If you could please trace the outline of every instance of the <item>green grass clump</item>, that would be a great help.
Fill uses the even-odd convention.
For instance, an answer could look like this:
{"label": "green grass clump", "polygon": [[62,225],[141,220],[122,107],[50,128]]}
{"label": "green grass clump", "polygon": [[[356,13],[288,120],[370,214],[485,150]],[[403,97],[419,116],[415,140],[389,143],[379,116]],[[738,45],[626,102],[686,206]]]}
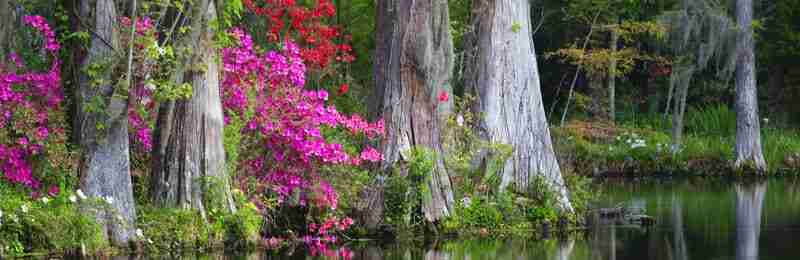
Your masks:
{"label": "green grass clump", "polygon": [[697,135],[710,136],[720,136],[727,137],[735,135],[736,127],[736,113],[724,104],[716,104],[693,108],[695,107],[689,108],[685,116],[685,125],[687,133],[692,133]]}

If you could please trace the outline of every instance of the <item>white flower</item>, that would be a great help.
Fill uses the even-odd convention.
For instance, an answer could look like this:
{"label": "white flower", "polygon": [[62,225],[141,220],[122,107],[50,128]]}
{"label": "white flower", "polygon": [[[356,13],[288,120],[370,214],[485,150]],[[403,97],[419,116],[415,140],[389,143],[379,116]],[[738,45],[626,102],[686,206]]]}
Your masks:
{"label": "white flower", "polygon": [[769,118],[763,118],[763,121],[765,124],[769,123]]}
{"label": "white flower", "polygon": [[155,83],[154,85],[152,82],[149,82],[145,84],[145,88],[146,88],[151,91],[156,89]]}
{"label": "white flower", "polygon": [[49,203],[49,199],[46,197],[42,197],[41,200],[44,204],[48,204]]}
{"label": "white flower", "polygon": [[158,56],[162,56],[166,53],[166,49],[159,46],[156,46],[158,54],[160,55]]}
{"label": "white flower", "polygon": [[77,197],[74,195],[70,195],[69,197],[69,201],[71,201],[73,203],[77,202]]}
{"label": "white flower", "polygon": [[109,204],[113,204],[114,200],[114,198],[110,196],[106,197],[105,196],[105,201]]}
{"label": "white flower", "polygon": [[471,202],[471,198],[469,197],[463,197],[461,201],[463,206],[465,207],[469,207],[469,206]]}
{"label": "white flower", "polygon": [[21,211],[24,213],[28,213],[28,209],[29,210],[26,204],[25,206],[24,203],[21,207]]}
{"label": "white flower", "polygon": [[149,244],[153,244],[153,241],[151,239],[147,239],[147,241]]}
{"label": "white flower", "polygon": [[78,189],[76,193],[77,193],[78,197],[82,200],[86,199],[87,198],[85,194],[81,191],[83,190]]}
{"label": "white flower", "polygon": [[143,232],[141,229],[136,229],[135,233],[137,237],[141,237],[140,238],[144,237]]}
{"label": "white flower", "polygon": [[456,122],[459,127],[463,126],[464,122],[464,120],[463,116],[459,114],[456,118]]}

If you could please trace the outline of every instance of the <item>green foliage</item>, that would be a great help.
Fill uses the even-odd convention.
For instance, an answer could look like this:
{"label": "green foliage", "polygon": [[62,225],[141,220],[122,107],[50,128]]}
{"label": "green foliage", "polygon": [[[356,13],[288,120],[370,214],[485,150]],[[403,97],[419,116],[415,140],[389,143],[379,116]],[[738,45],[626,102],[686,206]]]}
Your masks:
{"label": "green foliage", "polygon": [[262,227],[263,219],[255,205],[249,202],[240,201],[237,212],[232,214],[228,214],[223,217],[222,220],[225,224],[226,234],[226,244],[233,248],[250,247],[256,245],[260,238],[260,232]]}
{"label": "green foliage", "polygon": [[469,200],[469,203],[464,203],[468,205],[458,205],[461,206],[457,217],[461,220],[462,227],[481,228],[498,228],[504,221],[504,217],[500,210],[500,207],[497,202],[484,197],[480,197]]}
{"label": "green foliage", "polygon": [[[456,197],[467,196],[479,191],[490,191],[499,185],[499,175],[507,160],[511,157],[513,149],[510,145],[491,143],[480,138],[475,131],[478,116],[470,111],[469,106],[475,101],[473,97],[468,95],[462,98],[457,97],[454,103],[454,113],[448,117],[441,132],[443,141],[442,145],[445,152],[444,162],[453,183]],[[486,156],[485,163],[482,168],[477,165],[473,165],[476,156]]]}
{"label": "green foliage", "polygon": [[57,252],[76,251],[83,248],[89,252],[95,252],[108,247],[101,228],[94,220],[93,216],[86,215],[79,210],[76,204],[69,200],[70,192],[62,192],[58,197],[45,197],[34,201],[26,192],[3,183],[0,183],[0,241],[0,257],[7,256],[19,256],[23,254],[39,252]]}
{"label": "green foliage", "polygon": [[198,212],[193,210],[166,208],[140,207],[137,224],[142,231],[146,240],[145,246],[148,251],[159,253],[176,252],[187,250],[191,251],[208,249],[212,247],[220,244],[224,241],[226,233],[224,223],[216,222],[207,223]]}
{"label": "green foliage", "polygon": [[711,105],[708,105],[697,108],[692,107],[686,112],[685,124],[687,132],[699,135],[707,136],[730,137],[735,136],[736,126],[736,113],[730,109],[727,105],[721,104],[715,104]]}
{"label": "green foliage", "polygon": [[389,223],[396,226],[408,228],[420,228],[424,226],[421,206],[424,199],[431,200],[431,194],[427,184],[428,180],[435,169],[435,155],[430,149],[419,147],[415,147],[403,153],[406,158],[409,158],[403,167],[406,167],[405,171],[396,171],[388,178],[385,193],[386,221]]}

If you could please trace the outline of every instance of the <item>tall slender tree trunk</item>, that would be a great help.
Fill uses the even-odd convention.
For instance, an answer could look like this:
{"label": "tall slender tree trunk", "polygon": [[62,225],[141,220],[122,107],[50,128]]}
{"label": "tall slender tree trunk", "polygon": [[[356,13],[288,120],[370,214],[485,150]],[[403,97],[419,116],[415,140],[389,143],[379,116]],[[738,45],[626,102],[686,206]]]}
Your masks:
{"label": "tall slender tree trunk", "polygon": [[736,169],[748,165],[759,171],[765,171],[767,167],[762,152],[760,129],[760,121],[758,113],[756,75],[755,70],[754,40],[752,27],[753,5],[752,0],[736,0],[736,9],[737,24],[740,31],[738,38],[737,54],[738,60],[736,67],[736,99],[735,106],[737,117],[736,142],[735,149],[736,159],[734,163]]}
{"label": "tall slender tree trunk", "polygon": [[513,154],[499,173],[501,190],[511,184],[519,192],[527,192],[529,186],[540,176],[556,195],[558,206],[569,213],[573,210],[554,152],[542,102],[536,56],[531,34],[530,13],[530,4],[528,0],[475,0],[472,5],[474,52],[468,65],[466,86],[477,98],[472,110],[481,115],[478,125],[479,136],[493,143],[510,144],[513,149]]}
{"label": "tall slender tree trunk", "polygon": [[[201,0],[193,7],[191,32],[183,44],[193,50],[192,55],[185,60],[176,77],[176,84],[187,83],[192,84],[192,97],[164,103],[160,107],[157,120],[157,130],[154,149],[150,197],[159,206],[170,207],[191,208],[199,211],[204,218],[206,207],[217,207],[235,211],[230,193],[229,179],[226,173],[225,156],[223,144],[223,129],[224,125],[219,86],[219,59],[213,47],[213,31],[208,23],[216,18],[216,8],[211,0]],[[210,194],[221,196],[217,198],[210,198]],[[203,64],[202,68],[198,68],[197,64]],[[205,205],[209,203],[217,203],[214,205]]]}
{"label": "tall slender tree trunk", "polygon": [[[617,62],[616,58],[612,56],[610,61],[608,74],[607,76],[608,80],[609,102],[609,118],[611,122],[615,122],[616,116],[616,107],[615,103],[616,87]],[[617,51],[618,39],[618,34],[616,27],[611,30],[610,35],[610,49],[615,55]]]}
{"label": "tall slender tree trunk", "polygon": [[766,182],[760,182],[758,183],[746,185],[740,184],[735,184],[736,198],[736,206],[735,210],[736,216],[736,260],[743,260],[758,259],[758,254],[760,231],[761,218],[764,198],[767,188]]}
{"label": "tall slender tree trunk", "polygon": [[129,146],[127,116],[127,100],[114,95],[116,82],[112,75],[112,67],[123,61],[115,50],[119,48],[115,4],[113,0],[97,0],[94,9],[94,35],[87,55],[82,64],[83,68],[87,69],[93,65],[102,67],[102,70],[94,79],[84,73],[80,77],[79,101],[79,130],[82,153],[80,186],[87,196],[95,198],[105,198],[112,205],[91,210],[113,243],[124,247],[131,240],[135,226],[136,213],[132,190],[129,161]]}
{"label": "tall slender tree trunk", "polygon": [[440,133],[441,124],[449,111],[450,104],[439,100],[449,96],[452,91],[450,84],[454,62],[453,45],[449,27],[448,1],[444,0],[381,0],[377,2],[376,19],[376,40],[375,73],[376,87],[383,95],[382,115],[386,126],[386,136],[382,144],[382,151],[385,159],[383,169],[387,172],[391,167],[399,166],[402,172],[402,163],[408,160],[411,149],[417,147],[430,149],[435,155],[433,171],[427,174],[426,180],[429,192],[423,196],[422,209],[427,222],[434,222],[451,214],[454,200],[449,176],[444,165]]}
{"label": "tall slender tree trunk", "polygon": [[609,92],[604,85],[604,75],[599,72],[594,73],[588,73],[588,92],[590,100],[589,111],[590,116],[599,121],[609,120]]}
{"label": "tall slender tree trunk", "polygon": [[682,65],[671,72],[670,85],[670,90],[674,92],[668,100],[671,100],[672,104],[667,103],[667,108],[672,107],[672,122],[671,137],[672,141],[671,150],[674,155],[680,152],[682,144],[684,127],[684,116],[687,104],[686,101],[688,94],[688,89],[692,76],[694,73],[694,66],[688,65]]}

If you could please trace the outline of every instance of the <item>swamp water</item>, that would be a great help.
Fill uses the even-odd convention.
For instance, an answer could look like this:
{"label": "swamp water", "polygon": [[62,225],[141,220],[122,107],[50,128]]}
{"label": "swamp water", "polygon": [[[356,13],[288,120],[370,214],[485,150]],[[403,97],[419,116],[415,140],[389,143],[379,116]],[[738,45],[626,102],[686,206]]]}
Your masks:
{"label": "swamp water", "polygon": [[[601,225],[566,239],[528,240],[519,239],[491,240],[443,241],[422,248],[417,248],[398,245],[371,246],[367,245],[345,245],[346,249],[337,252],[351,255],[351,259],[588,259],[665,259],[676,260],[753,259],[800,260],[800,180],[788,179],[775,179],[763,182],[749,183],[736,183],[720,180],[692,179],[676,180],[651,179],[646,181],[606,181],[598,185],[602,191],[601,199],[597,203],[597,207],[609,207],[642,208],[646,214],[655,218],[656,223],[648,227],[624,224]],[[339,257],[310,256],[309,252],[295,251],[277,254],[271,253],[262,253],[192,256],[184,259],[343,259]]]}

